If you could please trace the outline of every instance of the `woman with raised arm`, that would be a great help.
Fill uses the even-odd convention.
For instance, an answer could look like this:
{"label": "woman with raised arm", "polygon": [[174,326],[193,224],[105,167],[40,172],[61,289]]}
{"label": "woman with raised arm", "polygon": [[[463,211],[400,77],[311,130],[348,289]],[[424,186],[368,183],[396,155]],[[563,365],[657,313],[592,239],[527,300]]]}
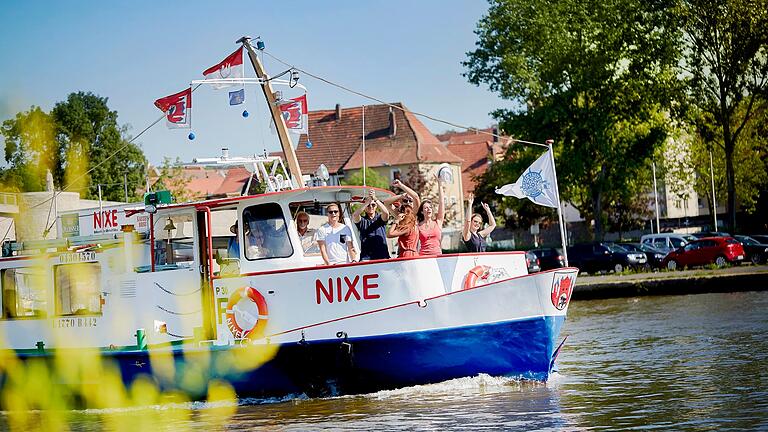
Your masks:
{"label": "woman with raised arm", "polygon": [[487,203],[480,203],[485,211],[490,223],[485,229],[480,229],[483,225],[483,217],[478,213],[473,213],[474,194],[470,193],[467,206],[465,222],[462,234],[462,239],[465,246],[469,252],[485,252],[487,247],[486,243],[486,239],[495,228],[496,224],[495,219]]}
{"label": "woman with raised arm", "polygon": [[418,228],[416,222],[416,217],[411,206],[405,206],[402,211],[397,217],[397,222],[390,226],[387,236],[389,238],[398,238],[398,257],[413,257],[418,256],[417,245],[419,239]]}
{"label": "woman with raised arm", "polygon": [[434,209],[434,203],[427,198],[422,201],[418,211],[417,216],[419,222],[418,227],[420,246],[419,255],[440,255],[442,252],[441,246],[442,230],[444,219],[444,187],[442,179],[438,176],[437,178],[438,186],[438,206],[436,215]]}
{"label": "woman with raised arm", "polygon": [[420,203],[420,197],[415,191],[404,184],[399,179],[395,179],[392,183],[392,188],[399,188],[405,192],[383,200],[383,203],[389,207],[392,214],[400,213],[406,207],[411,207],[412,210],[419,207]]}

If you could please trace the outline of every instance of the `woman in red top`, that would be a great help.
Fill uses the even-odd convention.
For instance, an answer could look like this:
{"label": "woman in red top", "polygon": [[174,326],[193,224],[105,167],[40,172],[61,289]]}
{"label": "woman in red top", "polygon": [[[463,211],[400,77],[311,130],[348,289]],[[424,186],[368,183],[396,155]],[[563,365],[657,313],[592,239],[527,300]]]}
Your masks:
{"label": "woman in red top", "polygon": [[419,239],[418,228],[416,222],[416,217],[412,208],[406,206],[398,216],[397,223],[391,226],[387,234],[388,238],[398,238],[398,257],[413,257],[418,256],[417,245]]}
{"label": "woman in red top", "polygon": [[438,205],[437,214],[435,214],[432,201],[428,199],[423,200],[417,214],[418,220],[418,231],[420,243],[419,255],[440,255],[442,252],[441,248],[442,228],[444,220],[444,194],[442,180],[438,175]]}

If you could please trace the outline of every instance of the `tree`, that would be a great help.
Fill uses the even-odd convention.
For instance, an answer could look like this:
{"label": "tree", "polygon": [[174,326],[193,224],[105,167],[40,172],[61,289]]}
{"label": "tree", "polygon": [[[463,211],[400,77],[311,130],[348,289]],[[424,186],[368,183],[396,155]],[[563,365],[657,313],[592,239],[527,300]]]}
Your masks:
{"label": "tree", "polygon": [[737,193],[736,154],[743,134],[751,121],[768,109],[768,48],[768,0],[679,0],[676,9],[684,34],[682,40],[684,56],[680,67],[684,73],[690,103],[700,111],[696,128],[704,141],[719,146],[724,152],[727,195],[727,227],[735,230]]}
{"label": "tree", "polygon": [[98,197],[98,185],[102,184],[102,198],[108,200],[120,201],[124,199],[125,187],[124,180],[127,176],[127,187],[130,199],[143,185],[145,176],[146,160],[141,149],[137,145],[127,142],[125,137],[126,129],[118,126],[117,120],[118,114],[107,107],[108,99],[100,97],[89,92],[77,92],[69,95],[66,101],[57,103],[51,112],[57,126],[56,137],[59,147],[59,155],[63,163],[58,166],[54,176],[59,185],[65,185],[70,190],[79,191],[84,197],[93,199]]}
{"label": "tree", "polygon": [[136,198],[136,192],[144,185],[146,160],[141,149],[126,140],[126,128],[117,127],[117,112],[109,110],[106,99],[89,93],[79,92],[70,94],[66,101],[57,103],[49,115],[37,107],[33,107],[27,112],[17,114],[15,118],[3,122],[2,133],[5,139],[5,158],[10,166],[2,172],[2,181],[5,188],[18,191],[38,191],[44,189],[47,169],[51,169],[55,185],[60,189],[80,192],[83,198],[98,198],[98,184],[102,184],[102,199],[120,201],[125,198],[126,180],[129,199]]}
{"label": "tree", "polygon": [[204,197],[194,197],[187,187],[190,179],[185,176],[181,160],[178,158],[174,161],[167,157],[165,157],[162,164],[159,168],[159,176],[152,187],[153,190],[166,190],[170,191],[176,202],[187,202],[197,198],[206,198]]}
{"label": "tree", "polygon": [[[768,190],[768,170],[766,166],[768,159],[768,147],[765,136],[768,129],[768,111],[762,111],[746,124],[740,135],[739,144],[733,151],[733,165],[736,200],[744,211],[751,213],[756,210],[760,192]],[[727,202],[727,168],[725,152],[723,146],[714,144],[722,141],[722,128],[718,128],[710,124],[705,130],[692,133],[691,154],[690,162],[695,173],[695,189],[700,196],[706,196],[710,206],[709,211],[712,212],[712,176],[710,168],[710,151],[712,155],[716,200],[719,203]]]}
{"label": "tree", "polygon": [[666,135],[666,117],[663,113],[669,110],[676,83],[674,72],[676,31],[663,3],[637,0],[605,2],[596,0],[567,0],[555,3],[541,0],[492,0],[488,14],[478,24],[476,50],[468,54],[466,77],[474,84],[486,84],[502,97],[517,102],[519,109],[497,110],[493,114],[506,134],[540,142],[550,138],[555,139],[561,199],[569,200],[587,219],[594,218],[596,238],[602,238],[604,208],[612,191],[633,187],[632,179],[647,163],[655,148],[662,143]]}
{"label": "tree", "polygon": [[55,171],[59,163],[58,145],[54,138],[55,125],[52,118],[38,107],[33,106],[29,111],[17,114],[15,118],[4,121],[2,125],[2,132],[5,142],[5,159],[9,166],[0,173],[0,179],[3,189],[16,192],[21,191],[41,191],[45,189],[46,175],[48,170]]}
{"label": "tree", "polygon": [[[370,168],[365,168],[365,175],[366,173],[365,183],[369,186],[384,189],[388,189],[390,185],[386,178],[377,173],[376,171]],[[363,172],[362,169],[354,172],[349,176],[344,179],[342,183],[345,185],[363,185]]]}

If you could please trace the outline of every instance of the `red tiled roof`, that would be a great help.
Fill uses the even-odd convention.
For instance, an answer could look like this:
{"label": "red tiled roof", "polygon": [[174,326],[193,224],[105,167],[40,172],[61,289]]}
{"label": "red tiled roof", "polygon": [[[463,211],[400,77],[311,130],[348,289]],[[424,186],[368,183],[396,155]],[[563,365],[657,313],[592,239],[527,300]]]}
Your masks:
{"label": "red tiled roof", "polygon": [[481,175],[487,170],[492,143],[491,141],[486,141],[467,144],[449,144],[448,147],[451,151],[463,158],[464,162],[462,164],[461,172],[464,195],[474,191],[476,184],[475,177]]}
{"label": "red tiled roof", "polygon": [[491,134],[498,134],[498,130],[494,127],[484,129],[459,132],[452,131],[436,135],[436,138],[446,145],[449,150],[463,159],[462,168],[462,182],[465,196],[470,192],[474,191],[476,184],[475,177],[482,175],[487,170],[489,160],[498,160],[503,157],[507,147],[512,140],[508,137],[501,137],[495,140]]}
{"label": "red tiled roof", "polygon": [[[469,144],[489,141],[494,142],[494,137],[490,134],[499,134],[497,127],[490,127],[483,129],[475,129],[461,132],[453,131],[446,132],[442,134],[437,134],[436,138],[441,142],[448,145],[457,144]],[[511,138],[503,136],[495,141],[499,145],[504,148],[510,143]]]}
{"label": "red tiled roof", "polygon": [[249,171],[242,167],[236,167],[227,170],[226,176],[218,189],[213,193],[216,195],[239,195],[251,175]]}
{"label": "red tiled roof", "polygon": [[216,171],[209,171],[208,176],[204,176],[190,179],[185,188],[195,197],[206,197],[214,193],[218,190],[225,179],[225,177]]}
{"label": "red tiled roof", "polygon": [[[432,162],[461,162],[460,158],[448,150],[412,113],[393,108],[396,127],[394,136],[390,138],[390,106],[382,105],[365,106],[366,158],[366,165],[374,167],[379,166],[407,164],[421,161]],[[313,145],[310,149],[306,147],[306,136],[302,135],[297,150],[297,156],[303,172],[313,173],[321,163],[325,164],[331,173],[362,168],[362,107],[351,107],[341,109],[341,117],[337,122],[335,109],[309,112],[309,136]],[[404,108],[402,104],[394,103],[399,107]]]}

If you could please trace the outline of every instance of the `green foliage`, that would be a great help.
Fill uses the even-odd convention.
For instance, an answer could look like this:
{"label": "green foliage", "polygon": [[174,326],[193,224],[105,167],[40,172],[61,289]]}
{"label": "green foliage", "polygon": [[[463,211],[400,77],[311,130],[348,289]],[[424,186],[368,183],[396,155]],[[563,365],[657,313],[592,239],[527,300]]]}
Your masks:
{"label": "green foliage", "polygon": [[0,173],[0,181],[3,190],[16,192],[21,191],[41,191],[45,189],[46,175],[48,170],[54,171],[59,162],[57,144],[54,138],[55,127],[52,118],[38,107],[32,107],[29,111],[17,114],[15,118],[4,121],[2,125],[2,133],[5,143],[5,161],[10,165]]}
{"label": "green foliage", "polygon": [[[600,239],[603,229],[603,209],[618,195],[616,191],[636,187],[634,179],[666,136],[666,119],[660,113],[669,110],[675,83],[674,65],[676,60],[675,42],[676,30],[661,3],[636,0],[613,2],[569,0],[554,3],[540,0],[492,0],[488,14],[479,22],[477,49],[468,55],[466,75],[471,83],[485,84],[505,98],[516,101],[521,108],[514,110],[499,110],[494,113],[504,131],[510,135],[541,142],[550,138],[555,139],[561,199],[571,201],[586,219],[595,218],[595,234]],[[522,168],[516,163],[514,171],[519,176]],[[517,150],[511,149],[509,156],[514,157]]]}
{"label": "green foliage", "polygon": [[194,197],[189,191],[187,187],[189,180],[184,174],[182,162],[178,157],[173,162],[170,158],[165,157],[159,169],[159,177],[152,186],[152,190],[167,190],[171,192],[175,202],[187,202],[200,197]]}
{"label": "green foliage", "polygon": [[117,126],[117,112],[109,110],[106,98],[83,92],[71,93],[65,101],[57,103],[49,114],[34,106],[27,112],[17,114],[15,118],[3,122],[2,133],[5,139],[5,158],[9,165],[1,174],[4,188],[21,191],[38,191],[44,188],[47,169],[51,170],[57,188],[80,192],[82,197],[94,199],[98,197],[98,184],[102,184],[102,196],[105,200],[124,201],[126,176],[129,199],[136,198],[144,183],[146,160],[141,149],[134,144],[126,143],[125,129]]}
{"label": "green foliage", "polygon": [[[366,184],[369,186],[384,189],[389,189],[389,181],[374,170],[370,168],[365,168]],[[363,185],[363,172],[361,168],[360,170],[356,171],[342,181],[342,184],[347,185]]]}
{"label": "green foliage", "polygon": [[717,146],[721,149],[724,161],[728,214],[727,227],[734,230],[737,198],[746,198],[747,209],[751,206],[750,185],[739,185],[739,147],[746,147],[743,152],[750,153],[749,148],[758,145],[764,153],[766,146],[764,138],[756,140],[746,137],[749,128],[758,128],[765,124],[765,112],[768,106],[768,0],[678,0],[675,11],[684,32],[681,71],[685,79],[687,102],[694,108],[686,120],[695,124],[697,133],[707,147]]}

